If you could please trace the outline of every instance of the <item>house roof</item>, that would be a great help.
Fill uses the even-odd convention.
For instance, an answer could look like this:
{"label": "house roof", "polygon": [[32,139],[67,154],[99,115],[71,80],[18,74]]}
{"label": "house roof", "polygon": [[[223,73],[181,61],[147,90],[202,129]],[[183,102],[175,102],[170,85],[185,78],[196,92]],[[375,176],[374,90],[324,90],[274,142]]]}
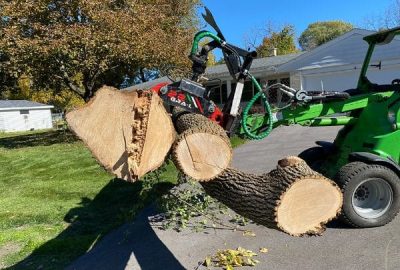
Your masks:
{"label": "house roof", "polygon": [[54,108],[54,106],[26,100],[0,100],[0,110],[11,110],[30,109],[49,109]]}
{"label": "house roof", "polygon": [[[302,55],[305,52],[299,52],[297,53],[288,54],[284,55],[281,55],[269,57],[254,59],[251,67],[251,71],[257,71],[261,70],[265,71],[272,70],[276,70],[279,66],[292,60]],[[223,75],[229,75],[228,67],[224,64],[220,65],[212,66],[207,68],[206,72],[206,76],[217,77]]]}
{"label": "house roof", "polygon": [[[277,72],[289,72],[336,66],[353,65],[353,68],[362,64],[369,44],[363,40],[364,37],[375,33],[375,31],[355,28],[344,34],[312,50],[307,52],[291,61],[281,65],[277,70]],[[399,43],[400,39],[396,38],[395,42],[385,46],[376,46],[374,53],[371,60],[373,62],[378,61],[389,60],[400,57],[400,48]]]}
{"label": "house roof", "polygon": [[[264,70],[262,71],[274,70],[281,65],[296,58],[305,52],[296,53],[284,55],[254,59],[251,69],[253,71],[257,71]],[[127,88],[121,89],[124,91],[128,91],[142,89],[148,89],[160,83],[165,83],[163,82],[171,83],[172,81],[166,76],[150,81],[143,83],[137,84]],[[227,66],[224,64],[213,66],[206,68],[206,76],[213,78],[221,76],[230,76]]]}
{"label": "house roof", "polygon": [[172,81],[166,76],[159,78],[154,80],[138,84],[122,89],[124,91],[129,91],[143,89],[149,89],[153,87],[158,84],[163,83],[171,83]]}

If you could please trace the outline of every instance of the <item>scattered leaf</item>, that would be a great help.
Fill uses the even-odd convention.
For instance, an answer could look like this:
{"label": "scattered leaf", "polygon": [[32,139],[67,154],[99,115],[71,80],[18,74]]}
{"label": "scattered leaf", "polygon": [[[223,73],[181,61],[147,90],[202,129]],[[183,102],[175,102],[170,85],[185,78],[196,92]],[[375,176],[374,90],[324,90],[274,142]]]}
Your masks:
{"label": "scattered leaf", "polygon": [[268,253],[268,249],[264,247],[263,247],[259,249],[259,252],[264,253]]}
{"label": "scattered leaf", "polygon": [[212,263],[211,258],[210,256],[207,256],[203,264],[205,265],[203,266],[210,267]]}
{"label": "scattered leaf", "polygon": [[[245,249],[241,247],[236,248],[238,249],[232,249],[218,250],[216,254],[212,257],[207,257],[204,263],[204,265],[208,267],[212,266],[217,267],[222,267],[227,270],[235,267],[248,266],[255,266],[259,261],[252,258],[258,254],[250,250]],[[207,258],[209,259],[207,262]]]}
{"label": "scattered leaf", "polygon": [[243,231],[243,236],[249,236],[254,237],[257,235],[252,231],[245,231],[244,233]]}

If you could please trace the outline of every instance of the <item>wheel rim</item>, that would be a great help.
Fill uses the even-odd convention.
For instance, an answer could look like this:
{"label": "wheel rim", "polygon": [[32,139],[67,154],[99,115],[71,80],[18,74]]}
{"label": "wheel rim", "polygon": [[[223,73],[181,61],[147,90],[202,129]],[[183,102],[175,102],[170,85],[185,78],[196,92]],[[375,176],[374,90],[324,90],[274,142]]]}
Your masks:
{"label": "wheel rim", "polygon": [[353,208],[358,215],[364,218],[370,219],[373,218],[377,218],[385,214],[389,209],[392,203],[393,199],[393,192],[392,188],[388,182],[382,179],[378,178],[371,178],[365,180],[358,185],[353,193],[352,198],[352,204]]}

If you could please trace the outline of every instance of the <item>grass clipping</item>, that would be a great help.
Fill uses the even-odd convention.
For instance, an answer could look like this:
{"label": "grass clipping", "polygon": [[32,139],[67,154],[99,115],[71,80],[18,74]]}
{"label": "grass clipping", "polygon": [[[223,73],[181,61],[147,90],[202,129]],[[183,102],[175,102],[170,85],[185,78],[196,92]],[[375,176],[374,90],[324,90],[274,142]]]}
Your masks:
{"label": "grass clipping", "polygon": [[227,270],[232,270],[236,267],[250,266],[254,266],[260,262],[252,257],[254,257],[258,254],[252,251],[239,247],[236,249],[232,249],[218,250],[215,255],[206,257],[205,261],[204,261],[203,265],[207,267],[221,267]]}

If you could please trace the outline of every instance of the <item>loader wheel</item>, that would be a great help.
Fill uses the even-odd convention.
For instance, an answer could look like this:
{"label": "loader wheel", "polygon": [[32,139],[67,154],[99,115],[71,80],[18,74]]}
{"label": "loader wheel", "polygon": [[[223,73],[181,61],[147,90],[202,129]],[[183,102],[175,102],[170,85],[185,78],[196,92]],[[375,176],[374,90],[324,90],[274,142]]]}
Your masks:
{"label": "loader wheel", "polygon": [[344,202],[343,200],[342,218],[345,222],[354,227],[362,227],[360,228],[382,226],[392,221],[399,211],[400,207],[400,180],[397,174],[387,167],[375,164],[368,164],[361,162],[351,162],[340,169],[336,176],[336,181],[342,189]]}
{"label": "loader wheel", "polygon": [[326,152],[323,147],[319,146],[315,146],[307,149],[300,153],[298,156],[299,157],[305,161],[311,168],[317,171],[319,169],[326,158]]}

